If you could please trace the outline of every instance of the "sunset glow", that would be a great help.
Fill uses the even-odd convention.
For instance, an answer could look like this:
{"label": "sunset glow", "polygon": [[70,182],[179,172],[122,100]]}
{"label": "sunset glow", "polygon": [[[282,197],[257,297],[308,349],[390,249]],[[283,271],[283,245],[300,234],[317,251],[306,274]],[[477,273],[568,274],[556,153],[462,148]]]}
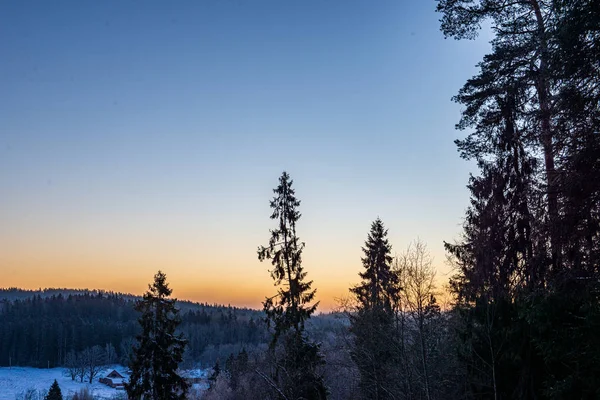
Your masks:
{"label": "sunset glow", "polygon": [[321,310],[330,310],[359,278],[361,249],[372,220],[380,216],[388,228],[394,251],[401,252],[417,236],[427,243],[434,257],[440,283],[448,281],[443,242],[457,237],[468,196],[464,186],[472,165],[457,158],[454,142],[458,108],[449,101],[489,45],[446,42],[439,31],[433,2],[386,2],[375,8],[364,2],[269,2],[252,5],[235,2],[191,2],[172,8],[165,3],[152,3],[140,14],[119,3],[75,3],[59,12],[50,3],[30,10],[19,2],[3,5],[2,36],[13,38],[0,44],[5,60],[0,66],[0,229],[0,287],[59,287],[101,289],[141,294],[158,268],[167,273],[176,298],[260,308],[261,300],[275,292],[266,263],[258,262],[255,249],[269,239],[269,200],[282,170],[290,172],[302,204],[298,234],[306,244],[303,263],[322,303]]}

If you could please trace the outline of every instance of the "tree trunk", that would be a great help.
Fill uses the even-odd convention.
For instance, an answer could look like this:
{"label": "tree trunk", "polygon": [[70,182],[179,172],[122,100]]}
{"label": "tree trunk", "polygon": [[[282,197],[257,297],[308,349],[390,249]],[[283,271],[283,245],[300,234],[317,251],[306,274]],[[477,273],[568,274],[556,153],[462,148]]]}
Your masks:
{"label": "tree trunk", "polygon": [[292,310],[294,314],[294,327],[297,334],[301,333],[300,332],[300,328],[298,323],[297,314],[298,316],[297,309],[298,311],[297,302],[297,292],[296,288],[292,279],[292,273],[289,256],[290,251],[288,242],[287,199],[287,186],[284,186],[283,200],[283,207],[282,214],[280,220],[280,229],[282,230],[284,238],[284,252],[285,256],[286,270],[288,277],[288,281],[290,289],[290,295],[292,302]]}
{"label": "tree trunk", "polygon": [[540,52],[540,63],[536,85],[537,94],[540,108],[541,128],[541,143],[543,148],[547,186],[548,209],[550,228],[550,240],[553,272],[558,272],[560,261],[560,241],[558,237],[558,197],[556,179],[555,159],[553,141],[553,134],[551,126],[551,111],[549,95],[548,70],[548,47],[545,24],[538,0],[530,0],[537,21],[538,29]]}
{"label": "tree trunk", "polygon": [[423,368],[426,398],[427,400],[431,400],[430,388],[426,356],[425,339],[424,325],[423,322],[424,317],[422,314],[419,319],[420,340],[421,344],[421,356]]}

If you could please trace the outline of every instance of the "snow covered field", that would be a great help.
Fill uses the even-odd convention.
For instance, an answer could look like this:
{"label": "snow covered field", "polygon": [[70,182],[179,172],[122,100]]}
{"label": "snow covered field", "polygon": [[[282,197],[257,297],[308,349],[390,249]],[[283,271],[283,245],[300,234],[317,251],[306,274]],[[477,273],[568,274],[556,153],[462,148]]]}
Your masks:
{"label": "snow covered field", "polygon": [[[100,383],[95,379],[94,384],[76,382],[71,380],[71,378],[63,375],[64,368],[41,369],[26,367],[16,367],[10,368],[4,367],[0,367],[0,400],[13,400],[30,389],[42,391],[47,391],[55,379],[57,380],[64,396],[73,394],[83,388],[88,387],[91,393],[96,397],[104,399],[111,399],[125,392],[121,390],[117,390]],[[120,371],[123,367],[117,366],[112,366],[98,376],[104,376],[104,373],[109,372],[113,369]]]}
{"label": "snow covered field", "polygon": [[[83,388],[87,387],[95,398],[102,399],[115,399],[125,395],[124,391],[111,388],[98,382],[98,378],[103,377],[108,373],[114,369],[121,373],[124,373],[125,367],[118,365],[108,366],[97,377],[92,384],[72,381],[70,377],[63,375],[64,368],[42,369],[27,367],[0,367],[0,400],[15,400],[31,389],[38,391],[47,391],[56,378],[58,382],[64,397],[69,397]],[[187,372],[187,376],[204,377],[207,375],[207,371],[201,369]],[[206,389],[205,385],[198,384],[193,386],[198,389]]]}

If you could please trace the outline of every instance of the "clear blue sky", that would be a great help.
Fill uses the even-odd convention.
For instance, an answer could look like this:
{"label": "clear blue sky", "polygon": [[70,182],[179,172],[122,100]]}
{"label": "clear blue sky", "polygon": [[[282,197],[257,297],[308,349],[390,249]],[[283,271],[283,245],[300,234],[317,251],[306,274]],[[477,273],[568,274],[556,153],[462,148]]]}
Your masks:
{"label": "clear blue sky", "polygon": [[[442,242],[457,237],[468,198],[465,185],[472,166],[459,158],[452,141],[462,133],[453,130],[461,109],[450,101],[490,46],[485,41],[459,42],[442,38],[434,1],[264,0],[142,1],[8,1],[0,2],[0,264],[3,286],[82,286],[141,292],[159,267],[172,278],[177,296],[254,305],[272,290],[266,266],[256,260],[256,246],[268,242],[270,192],[284,168],[293,176],[304,215],[298,230],[306,245],[305,266],[327,305],[355,281],[360,267],[360,248],[373,219],[380,216],[389,228],[394,250],[401,251],[417,235],[428,243],[442,274],[446,272]],[[221,288],[225,280],[237,288],[228,293]]]}

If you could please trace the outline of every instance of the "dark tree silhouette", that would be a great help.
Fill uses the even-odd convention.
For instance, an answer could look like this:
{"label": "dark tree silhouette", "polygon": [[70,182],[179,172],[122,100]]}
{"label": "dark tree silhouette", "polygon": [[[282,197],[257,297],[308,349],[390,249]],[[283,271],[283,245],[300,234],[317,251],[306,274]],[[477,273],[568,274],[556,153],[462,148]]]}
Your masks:
{"label": "dark tree silhouette", "polygon": [[364,271],[359,273],[362,282],[350,290],[356,297],[358,305],[356,312],[351,315],[351,330],[355,337],[352,353],[352,358],[357,365],[360,373],[360,387],[364,399],[383,399],[394,398],[395,373],[396,365],[399,361],[399,346],[394,328],[395,315],[394,308],[397,301],[400,289],[398,275],[392,271],[391,246],[387,238],[387,231],[379,218],[373,222],[363,250],[364,256],[362,260]]}
{"label": "dark tree silhouette", "polygon": [[54,381],[45,397],[45,400],[62,400],[63,398],[61,390],[56,379]]}
{"label": "dark tree silhouette", "polygon": [[[481,175],[470,178],[471,206],[467,212],[463,237],[457,244],[445,244],[458,269],[450,284],[459,301],[456,309],[464,324],[458,324],[465,371],[469,381],[468,395],[476,397],[491,393],[494,398],[594,398],[600,390],[593,376],[598,370],[598,339],[588,330],[598,322],[598,296],[600,241],[600,99],[600,9],[596,0],[523,1],[439,0],[438,11],[442,13],[441,28],[446,36],[459,39],[475,37],[484,22],[490,23],[493,31],[492,50],[479,64],[480,72],[463,86],[455,100],[465,106],[458,128],[473,130],[467,137],[456,142],[463,158],[477,160]],[[578,346],[568,345],[576,337]]]}
{"label": "dark tree silhouette", "polygon": [[137,338],[138,342],[132,362],[130,366],[132,373],[126,388],[129,398],[134,399],[148,398],[157,399],[185,399],[188,388],[187,381],[177,374],[178,365],[182,362],[186,341],[181,334],[176,335],[175,331],[180,322],[179,311],[175,306],[176,300],[168,298],[172,292],[166,281],[166,275],[160,271],[154,276],[154,282],[141,300],[136,303],[136,310],[142,314],[138,320],[143,331]]}
{"label": "dark tree silhouette", "polygon": [[283,172],[279,180],[279,185],[274,190],[275,196],[269,204],[273,211],[270,219],[277,220],[277,227],[272,230],[268,246],[259,246],[258,251],[259,261],[270,260],[273,267],[271,275],[279,289],[277,295],[266,299],[263,304],[269,326],[273,328],[272,350],[275,350],[278,340],[283,337],[283,355],[274,354],[275,370],[273,376],[278,395],[283,398],[294,399],[322,399],[327,397],[322,375],[318,371],[318,367],[323,363],[318,345],[309,341],[304,332],[305,321],[315,312],[319,302],[312,304],[317,290],[311,288],[313,281],[306,281],[306,273],[302,266],[302,253],[304,245],[296,234],[296,224],[301,215],[298,209],[300,202],[295,196],[295,191],[292,187],[293,182],[287,173]]}

